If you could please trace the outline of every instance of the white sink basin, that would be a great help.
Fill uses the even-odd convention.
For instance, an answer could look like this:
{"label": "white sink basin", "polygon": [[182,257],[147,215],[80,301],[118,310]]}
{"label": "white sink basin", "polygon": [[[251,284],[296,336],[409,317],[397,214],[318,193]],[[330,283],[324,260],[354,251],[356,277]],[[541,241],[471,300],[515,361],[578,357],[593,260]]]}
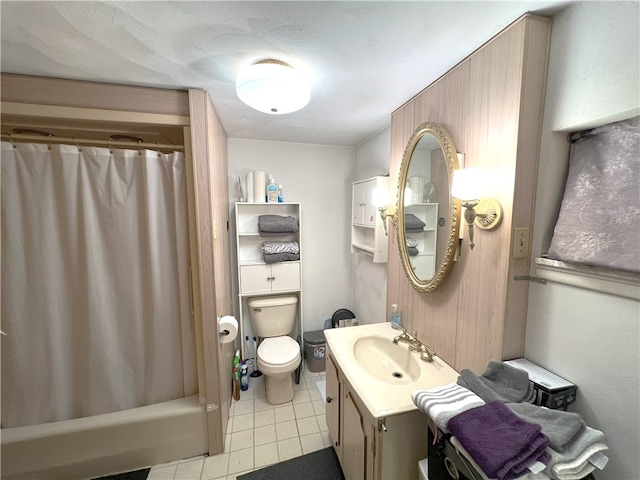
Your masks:
{"label": "white sink basin", "polygon": [[414,383],[420,376],[419,356],[410,352],[406,345],[396,345],[389,338],[378,336],[365,336],[356,340],[353,346],[354,357],[365,370],[376,378],[384,382],[395,385]]}
{"label": "white sink basin", "polygon": [[[418,409],[411,400],[411,393],[418,389],[428,389],[438,386],[456,382],[458,373],[438,357],[429,363],[420,360],[418,352],[410,352],[407,343],[393,344],[393,339],[400,332],[391,328],[390,323],[378,323],[369,325],[328,329],[324,330],[328,349],[333,361],[337,363],[352,388],[365,405],[373,417],[377,418]],[[429,339],[419,339],[425,341]]]}

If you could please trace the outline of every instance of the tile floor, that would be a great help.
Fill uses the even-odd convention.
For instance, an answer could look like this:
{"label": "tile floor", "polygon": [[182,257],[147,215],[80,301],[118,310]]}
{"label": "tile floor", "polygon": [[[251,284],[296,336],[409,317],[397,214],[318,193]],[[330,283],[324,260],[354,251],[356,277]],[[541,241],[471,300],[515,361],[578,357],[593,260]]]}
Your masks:
{"label": "tile floor", "polygon": [[239,476],[266,466],[327,447],[331,445],[325,418],[324,388],[325,372],[310,372],[304,364],[299,384],[294,384],[294,399],[290,402],[280,405],[271,405],[265,400],[264,377],[250,378],[250,388],[242,393],[239,401],[232,400],[224,453],[214,456],[201,456],[153,466],[147,480],[234,480]]}

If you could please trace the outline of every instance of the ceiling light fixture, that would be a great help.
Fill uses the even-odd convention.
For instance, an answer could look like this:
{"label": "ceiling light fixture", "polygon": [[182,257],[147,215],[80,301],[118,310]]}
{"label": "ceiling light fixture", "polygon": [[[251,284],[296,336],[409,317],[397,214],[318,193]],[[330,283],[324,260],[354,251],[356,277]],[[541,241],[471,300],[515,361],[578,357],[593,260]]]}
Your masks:
{"label": "ceiling light fixture", "polygon": [[269,59],[257,62],[242,69],[236,79],[236,91],[238,96],[244,103],[261,112],[271,114],[284,114],[296,111],[307,105],[310,99],[310,88],[309,83],[305,76],[286,63],[277,60]]}

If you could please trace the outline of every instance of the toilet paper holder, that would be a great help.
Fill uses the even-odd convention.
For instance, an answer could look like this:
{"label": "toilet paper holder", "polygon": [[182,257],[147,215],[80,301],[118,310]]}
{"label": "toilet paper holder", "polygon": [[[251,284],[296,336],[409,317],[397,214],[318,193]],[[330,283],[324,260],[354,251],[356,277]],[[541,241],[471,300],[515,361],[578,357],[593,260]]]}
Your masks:
{"label": "toilet paper holder", "polygon": [[238,329],[238,325],[237,320],[232,316],[228,315],[222,317],[218,319],[218,327],[219,341],[222,343],[229,343],[234,341],[237,335]]}

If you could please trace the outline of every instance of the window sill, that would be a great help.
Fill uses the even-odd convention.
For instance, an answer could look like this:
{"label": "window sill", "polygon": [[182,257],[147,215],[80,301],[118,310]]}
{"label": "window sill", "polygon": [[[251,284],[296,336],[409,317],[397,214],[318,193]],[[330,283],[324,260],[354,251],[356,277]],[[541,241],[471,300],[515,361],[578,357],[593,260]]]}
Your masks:
{"label": "window sill", "polygon": [[633,299],[640,300],[640,274],[610,270],[598,267],[582,266],[539,257],[535,259],[536,277],[552,282],[564,284],[590,290]]}

